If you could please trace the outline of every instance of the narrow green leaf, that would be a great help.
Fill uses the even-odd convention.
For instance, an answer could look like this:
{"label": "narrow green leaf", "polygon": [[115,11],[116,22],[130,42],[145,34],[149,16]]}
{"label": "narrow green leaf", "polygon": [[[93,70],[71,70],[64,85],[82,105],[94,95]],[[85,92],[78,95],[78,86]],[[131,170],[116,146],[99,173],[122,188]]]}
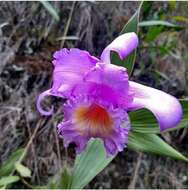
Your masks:
{"label": "narrow green leaf", "polygon": [[17,176],[10,176],[6,177],[2,177],[0,180],[0,187],[3,186],[5,186],[12,183],[19,181],[19,177]]}
{"label": "narrow green leaf", "polygon": [[8,159],[4,162],[0,168],[0,174],[1,178],[3,176],[7,176],[12,172],[15,167],[15,164],[19,159],[23,153],[24,151],[24,149],[20,148],[22,149],[19,149],[12,153]]}
{"label": "narrow green leaf", "polygon": [[137,33],[138,31],[139,16],[141,8],[143,3],[141,1],[141,3],[138,9],[135,13],[129,20],[124,27],[120,33],[121,34],[127,33],[129,32],[133,32]]}
{"label": "narrow green leaf", "polygon": [[[136,56],[136,50],[135,50],[123,60],[120,60],[119,55],[118,57],[117,53],[113,52],[111,54],[111,62],[116,65],[123,66],[127,69],[129,75],[131,75],[134,65]],[[127,23],[122,30],[120,34],[128,33],[129,32],[133,32],[138,33],[138,26],[140,10],[142,6],[143,2],[141,2],[139,7],[135,14],[133,15]]]}
{"label": "narrow green leaf", "polygon": [[59,21],[60,19],[58,14],[54,7],[47,1],[44,1],[40,0],[40,2],[52,16],[56,21]]}
{"label": "narrow green leaf", "polygon": [[102,143],[99,139],[94,139],[96,140],[90,140],[85,151],[80,155],[77,155],[73,170],[72,182],[71,183],[69,187],[72,189],[76,188],[77,189],[81,189],[85,187],[96,175],[100,172],[112,161],[114,157],[107,158],[106,155],[106,151],[105,153],[104,147]]}
{"label": "narrow green leaf", "polygon": [[[136,132],[143,133],[160,133],[159,127],[158,126],[157,121],[155,118],[155,116],[148,110],[146,109],[142,109],[137,111],[131,112],[130,111],[129,115],[131,122],[132,130]],[[172,131],[183,128],[188,127],[188,100],[180,100],[180,102],[182,106],[183,112],[183,116],[181,121],[177,126],[177,127],[166,130],[167,131]]]}
{"label": "narrow green leaf", "polygon": [[22,163],[17,162],[15,165],[16,170],[17,170],[22,177],[31,177],[31,173],[30,169],[21,164]]}
{"label": "narrow green leaf", "polygon": [[184,28],[184,27],[173,24],[167,21],[157,20],[148,20],[150,21],[145,21],[139,22],[138,26],[139,25],[141,27],[155,26],[158,25],[162,26],[171,27],[182,29]]}
{"label": "narrow green leaf", "polygon": [[187,17],[179,16],[173,16],[172,19],[176,21],[184,22],[188,23],[188,18]]}
{"label": "narrow green leaf", "polygon": [[160,155],[167,156],[171,157],[175,159],[182,160],[188,162],[188,159],[172,147],[169,145],[158,136],[154,134],[146,134],[134,132],[130,132],[129,135],[128,144],[128,148],[133,149],[131,150],[146,152],[152,153]]}

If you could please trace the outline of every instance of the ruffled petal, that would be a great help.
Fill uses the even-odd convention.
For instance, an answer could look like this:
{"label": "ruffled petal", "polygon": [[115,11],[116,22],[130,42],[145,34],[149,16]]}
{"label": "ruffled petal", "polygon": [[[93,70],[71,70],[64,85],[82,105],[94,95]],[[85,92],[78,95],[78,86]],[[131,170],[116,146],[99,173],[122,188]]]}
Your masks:
{"label": "ruffled petal", "polygon": [[174,97],[166,93],[156,89],[149,87],[130,81],[129,84],[130,89],[134,94],[134,99],[130,107],[129,106],[129,110],[137,110],[141,108],[146,108],[148,109],[154,114],[158,121],[161,132],[162,131],[166,130],[166,129],[175,127],[180,121],[182,117],[182,109],[180,104],[178,100]]}
{"label": "ruffled petal", "polygon": [[127,121],[124,127],[117,126],[115,127],[112,135],[111,136],[111,137],[103,139],[104,145],[106,150],[107,156],[110,156],[118,153],[119,152],[124,151],[122,150],[126,147],[128,140],[128,134],[130,129],[130,125]]}
{"label": "ruffled petal", "polygon": [[118,154],[117,153],[117,149],[116,145],[113,140],[109,139],[105,139],[103,142],[104,142],[104,146],[108,157],[112,155]]}
{"label": "ruffled petal", "polygon": [[101,60],[105,63],[110,63],[110,52],[113,51],[117,52],[121,60],[122,59],[123,59],[129,54],[137,47],[138,43],[138,39],[137,35],[133,32],[129,33],[126,33],[118,37],[107,46],[103,51],[101,55]]}
{"label": "ruffled petal", "polygon": [[127,112],[123,109],[118,108],[114,108],[113,106],[92,98],[90,97],[78,96],[68,100],[63,108],[63,111],[65,116],[63,121],[57,127],[58,133],[64,140],[64,146],[67,147],[71,143],[76,143],[76,152],[81,153],[85,148],[88,141],[92,138],[98,138],[102,140],[104,144],[107,156],[113,155],[123,150],[127,143],[128,137],[128,133],[130,128],[130,124]]}
{"label": "ruffled petal", "polygon": [[75,143],[76,145],[76,153],[78,154],[82,152],[86,147],[87,143],[89,139],[88,137],[81,136],[76,132],[74,127],[72,123],[69,121],[64,122],[60,123],[57,127],[58,134],[63,138],[64,142],[64,147],[67,148],[70,143]]}
{"label": "ruffled petal", "polygon": [[97,63],[96,66],[91,69],[84,78],[84,82],[76,85],[73,92],[74,95],[82,93],[83,94],[88,94],[96,99],[101,99],[113,104],[115,106],[123,106],[125,109],[132,100],[132,95],[129,91],[128,75],[125,68],[116,66],[111,64]]}
{"label": "ruffled petal", "polygon": [[100,84],[106,85],[114,89],[115,90],[120,92],[120,91],[124,94],[128,92],[128,85],[129,85],[128,81],[128,77],[127,70],[123,67],[118,66],[111,64],[97,63],[96,66],[91,69],[84,78],[85,81],[94,82]]}
{"label": "ruffled petal", "polygon": [[98,59],[92,56],[86,51],[81,50],[74,48],[73,48],[69,50],[64,48],[54,53],[54,58],[53,62],[54,66],[53,81],[52,92],[54,93],[58,93],[59,96],[63,96],[66,97],[70,94],[71,90],[75,84],[80,82],[83,78],[84,74],[95,65],[98,61]]}
{"label": "ruffled petal", "polygon": [[40,94],[37,100],[37,108],[41,114],[41,115],[48,116],[52,115],[53,113],[53,105],[49,111],[45,111],[41,106],[41,103],[43,99],[47,96],[50,96],[54,94],[51,93],[51,89],[48,90]]}
{"label": "ruffled petal", "polygon": [[111,104],[115,107],[119,107],[122,108],[127,109],[131,103],[133,99],[132,97],[132,93],[127,96],[123,96],[123,94],[119,92],[118,92],[106,85],[94,83],[92,82],[86,82],[84,83],[80,83],[76,85],[72,93],[73,96],[77,96],[79,94],[87,95],[88,94],[94,99],[103,101],[109,104]]}

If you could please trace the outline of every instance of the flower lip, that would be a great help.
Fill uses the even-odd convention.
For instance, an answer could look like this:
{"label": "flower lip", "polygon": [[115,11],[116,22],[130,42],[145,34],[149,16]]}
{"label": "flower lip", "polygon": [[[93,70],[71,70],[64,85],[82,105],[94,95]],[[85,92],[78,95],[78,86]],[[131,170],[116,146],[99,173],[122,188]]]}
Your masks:
{"label": "flower lip", "polygon": [[[129,122],[127,112],[123,109],[119,108],[115,108],[111,103],[111,105],[103,100],[85,96],[79,95],[76,97],[71,97],[65,104],[63,108],[63,112],[65,113],[63,122],[58,125],[58,131],[59,135],[63,138],[66,147],[72,142],[76,144],[76,152],[79,153],[83,151],[89,139],[94,138],[99,138],[103,141],[105,148],[106,152],[108,156],[113,155],[119,151],[123,150],[127,143],[129,127]],[[120,127],[124,123],[126,127]],[[113,148],[109,146],[113,142]]]}

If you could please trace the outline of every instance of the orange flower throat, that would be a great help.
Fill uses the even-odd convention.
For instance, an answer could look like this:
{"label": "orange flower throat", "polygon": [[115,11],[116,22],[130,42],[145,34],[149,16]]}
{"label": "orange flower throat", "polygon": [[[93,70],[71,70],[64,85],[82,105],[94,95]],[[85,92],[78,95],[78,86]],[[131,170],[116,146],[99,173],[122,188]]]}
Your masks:
{"label": "orange flower throat", "polygon": [[92,104],[92,105],[88,107],[84,106],[79,107],[75,110],[74,115],[74,123],[77,131],[83,135],[97,137],[106,136],[110,134],[112,130],[113,124],[113,123],[112,119],[107,111],[102,107],[96,104]]}

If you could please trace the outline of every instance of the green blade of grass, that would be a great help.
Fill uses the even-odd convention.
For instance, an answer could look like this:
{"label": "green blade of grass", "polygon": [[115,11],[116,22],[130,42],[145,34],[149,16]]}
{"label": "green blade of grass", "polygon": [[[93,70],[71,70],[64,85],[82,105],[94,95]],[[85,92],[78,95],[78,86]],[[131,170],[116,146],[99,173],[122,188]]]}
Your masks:
{"label": "green blade of grass", "polygon": [[43,1],[41,0],[40,2],[46,9],[57,22],[58,20],[59,22],[60,18],[58,13],[52,5],[47,1]]}

